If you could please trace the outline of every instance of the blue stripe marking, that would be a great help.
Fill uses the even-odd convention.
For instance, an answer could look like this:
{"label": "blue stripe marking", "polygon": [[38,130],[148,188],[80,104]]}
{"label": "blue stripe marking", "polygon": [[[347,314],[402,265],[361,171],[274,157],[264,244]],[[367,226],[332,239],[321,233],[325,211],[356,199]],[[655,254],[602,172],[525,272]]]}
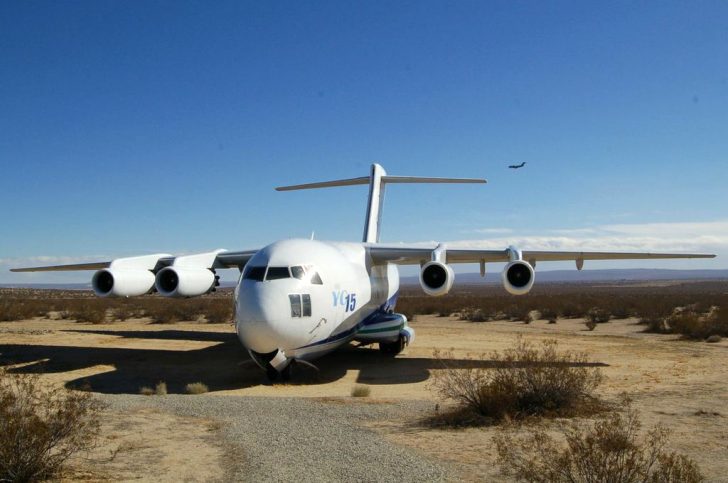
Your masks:
{"label": "blue stripe marking", "polygon": [[393,315],[388,312],[395,307],[398,298],[399,292],[396,292],[393,296],[355,326],[345,331],[317,342],[296,348],[295,350],[326,344],[340,340],[356,333],[362,327],[387,320]]}

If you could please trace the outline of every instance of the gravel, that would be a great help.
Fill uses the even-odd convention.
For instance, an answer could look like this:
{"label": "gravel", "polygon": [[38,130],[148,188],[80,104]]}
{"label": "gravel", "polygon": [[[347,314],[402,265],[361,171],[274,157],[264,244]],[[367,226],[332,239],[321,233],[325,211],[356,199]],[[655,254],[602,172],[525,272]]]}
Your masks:
{"label": "gravel", "polygon": [[379,433],[364,427],[364,423],[384,420],[412,418],[431,408],[431,404],[423,401],[401,401],[389,403],[355,402],[350,400],[326,401],[298,398],[241,397],[203,395],[172,395],[162,396],[106,395],[102,398],[115,410],[149,407],[183,416],[213,419],[220,423],[220,442],[226,454],[225,480],[242,481],[403,481],[442,481],[448,476],[448,468],[413,450],[387,442]]}

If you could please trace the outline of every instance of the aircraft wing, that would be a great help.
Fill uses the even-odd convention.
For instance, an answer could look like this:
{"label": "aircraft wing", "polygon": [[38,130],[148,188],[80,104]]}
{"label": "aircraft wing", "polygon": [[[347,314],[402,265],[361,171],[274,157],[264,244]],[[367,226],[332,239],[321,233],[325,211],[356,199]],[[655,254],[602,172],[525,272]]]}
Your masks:
{"label": "aircraft wing", "polygon": [[[209,254],[213,256],[210,268],[220,269],[231,268],[237,268],[242,269],[247,262],[258,250],[234,251],[221,251]],[[17,268],[10,269],[11,272],[29,272],[62,271],[99,270],[112,267],[113,261],[97,262],[77,264],[31,267]],[[141,257],[145,259],[149,264],[148,268],[156,272],[167,266],[171,266],[178,257],[165,254],[154,255]],[[121,260],[131,260],[129,259],[118,259]]]}
{"label": "aircraft wing", "polygon": [[443,245],[428,247],[415,247],[403,245],[387,245],[369,244],[367,248],[372,260],[376,263],[383,263],[388,262],[404,265],[421,264],[433,260],[433,253],[439,250],[441,254],[440,260],[449,264],[454,263],[506,262],[516,259],[522,259],[534,263],[540,261],[570,261],[599,260],[657,259],[698,258],[714,258],[715,254],[671,253],[630,252],[595,252],[518,250],[512,247],[502,250],[470,249],[448,249]]}

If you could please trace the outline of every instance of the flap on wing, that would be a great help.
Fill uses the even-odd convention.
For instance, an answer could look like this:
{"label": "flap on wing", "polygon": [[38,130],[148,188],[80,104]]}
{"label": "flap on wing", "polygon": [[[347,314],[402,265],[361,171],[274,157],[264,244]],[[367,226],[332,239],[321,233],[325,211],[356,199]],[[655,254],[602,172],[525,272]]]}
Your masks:
{"label": "flap on wing", "polygon": [[[433,251],[438,247],[412,247],[393,245],[395,246],[369,245],[368,249],[371,257],[374,262],[382,263],[387,262],[403,265],[412,264],[420,264],[432,260]],[[509,260],[509,254],[508,250],[479,250],[445,249],[445,262],[450,263],[503,262]]]}

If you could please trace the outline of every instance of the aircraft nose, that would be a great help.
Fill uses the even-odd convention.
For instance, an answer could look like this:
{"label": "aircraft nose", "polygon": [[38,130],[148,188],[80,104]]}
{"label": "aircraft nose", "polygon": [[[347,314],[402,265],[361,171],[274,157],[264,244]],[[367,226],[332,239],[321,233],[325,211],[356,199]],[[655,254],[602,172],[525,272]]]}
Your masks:
{"label": "aircraft nose", "polygon": [[295,333],[290,324],[291,310],[287,291],[275,286],[271,283],[255,283],[241,287],[236,303],[236,327],[238,336],[245,347],[259,353],[269,353],[280,349],[283,350],[298,347],[299,343]]}

